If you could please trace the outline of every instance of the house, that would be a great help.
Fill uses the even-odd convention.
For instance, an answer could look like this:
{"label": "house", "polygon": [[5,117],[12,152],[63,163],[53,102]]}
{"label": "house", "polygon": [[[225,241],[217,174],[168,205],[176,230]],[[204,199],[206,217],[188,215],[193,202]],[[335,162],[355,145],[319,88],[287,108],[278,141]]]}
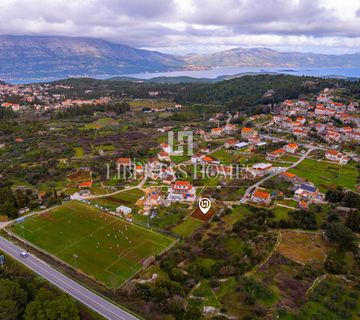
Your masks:
{"label": "house", "polygon": [[116,211],[117,213],[121,213],[125,215],[127,215],[131,213],[132,211],[133,210],[129,207],[122,205],[118,207],[117,206]]}
{"label": "house", "polygon": [[194,187],[187,181],[176,181],[170,188],[169,186],[169,191],[167,199],[171,201],[194,201],[196,197],[196,192]]}
{"label": "house", "polygon": [[155,191],[153,191],[148,193],[146,199],[145,206],[150,207],[156,206],[159,205],[159,202],[161,198],[159,192]]}
{"label": "house", "polygon": [[159,145],[161,146],[160,147],[163,151],[167,153],[171,153],[171,151],[172,151],[170,146],[168,144],[164,143],[163,143]]}
{"label": "house", "polygon": [[305,124],[306,120],[304,117],[300,116],[301,117],[297,117],[296,122],[300,123],[301,125]]}
{"label": "house", "polygon": [[31,210],[27,207],[23,208],[18,211],[18,215],[19,213],[21,215],[26,213],[30,211]]}
{"label": "house", "polygon": [[347,164],[350,159],[350,158],[335,150],[330,149],[328,150],[327,150],[325,154],[325,158],[331,161],[335,161],[340,163],[341,164]]}
{"label": "house", "polygon": [[301,138],[302,137],[306,137],[307,133],[303,130],[305,129],[294,129],[293,132],[294,135]]}
{"label": "house", "polygon": [[136,166],[136,170],[135,168],[137,174],[141,174],[139,175],[143,174],[144,170],[143,166],[141,164],[137,164]]}
{"label": "house", "polygon": [[255,190],[251,197],[251,200],[256,203],[258,204],[269,205],[271,201],[271,195],[267,192],[259,190]]}
{"label": "house", "polygon": [[258,144],[260,142],[260,138],[257,134],[253,136],[249,136],[248,138],[248,142],[254,145]]}
{"label": "house", "polygon": [[197,153],[191,156],[191,162],[195,164],[199,162],[201,162],[201,158],[204,156],[200,153]]}
{"label": "house", "polygon": [[156,158],[153,157],[148,160],[148,168],[151,170],[160,170],[163,165],[163,163],[159,160]]}
{"label": "house", "polygon": [[80,183],[79,185],[79,189],[88,188],[92,188],[93,183],[92,179],[91,181],[85,181]]}
{"label": "house", "polygon": [[288,107],[293,107],[295,105],[295,101],[291,100],[286,100],[283,102],[283,106]]}
{"label": "house", "polygon": [[281,178],[288,182],[294,183],[296,178],[296,175],[292,173],[285,171],[286,172],[281,172],[280,175]]}
{"label": "house", "polygon": [[120,166],[125,167],[131,167],[132,163],[130,158],[118,158],[117,160],[117,164]]}
{"label": "house", "polygon": [[345,134],[346,138],[346,139],[351,141],[352,140],[360,142],[360,134],[359,132],[351,131],[353,132],[349,132]]}
{"label": "house", "polygon": [[229,123],[225,125],[224,130],[226,133],[230,133],[229,134],[234,132],[237,131],[237,126],[233,124]]}
{"label": "house", "polygon": [[275,160],[281,157],[285,154],[285,150],[283,149],[277,149],[277,150],[270,152],[267,153],[267,155],[266,159],[269,160]]}
{"label": "house", "polygon": [[207,164],[216,165],[220,164],[220,161],[207,155],[203,155],[205,156],[202,156],[200,162],[203,164]]}
{"label": "house", "polygon": [[169,158],[169,153],[164,151],[160,152],[159,152],[157,156],[157,158],[161,161],[171,161],[170,156]]}
{"label": "house", "polygon": [[46,197],[46,192],[39,192],[38,195],[38,199],[40,200],[44,200]]}
{"label": "house", "polygon": [[249,145],[249,143],[245,142],[239,142],[241,143],[236,143],[234,146],[235,149],[241,149]]}
{"label": "house", "polygon": [[241,135],[243,138],[247,138],[257,136],[257,132],[253,129],[252,128],[244,127],[241,131]]}
{"label": "house", "polygon": [[316,123],[315,128],[316,131],[321,134],[321,133],[325,133],[327,128],[327,126],[325,124],[321,123]]}
{"label": "house", "polygon": [[340,127],[340,131],[345,134],[348,134],[352,132],[352,127],[346,126],[341,128]]}
{"label": "house", "polygon": [[216,127],[218,128],[213,128],[211,129],[211,133],[210,133],[212,137],[218,137],[222,135],[224,130],[225,129],[221,128]]}
{"label": "house", "polygon": [[341,138],[341,134],[338,132],[334,130],[328,130],[328,131],[325,136],[325,139],[330,142],[339,142]]}
{"label": "house", "polygon": [[168,168],[163,168],[160,173],[160,177],[163,181],[166,184],[170,184],[176,180],[174,169],[171,167],[166,167]]}
{"label": "house", "polygon": [[284,150],[289,153],[293,153],[292,154],[296,153],[296,152],[299,147],[300,146],[296,143],[290,143],[284,146]]}
{"label": "house", "polygon": [[301,209],[306,210],[308,209],[308,205],[307,202],[306,202],[303,200],[302,200],[298,202],[298,207]]}
{"label": "house", "polygon": [[295,192],[294,199],[297,201],[302,201],[300,200],[308,201],[312,201],[319,197],[319,190],[315,187],[311,185],[307,184],[302,184]]}
{"label": "house", "polygon": [[205,153],[209,153],[210,151],[209,147],[204,147],[200,149],[200,152]]}
{"label": "house", "polygon": [[224,147],[228,149],[229,148],[234,147],[239,141],[235,139],[229,139],[229,141],[228,139],[224,145]]}
{"label": "house", "polygon": [[272,164],[264,163],[258,163],[254,165],[253,164],[252,169],[249,170],[256,176],[262,176],[271,172],[272,170]]}

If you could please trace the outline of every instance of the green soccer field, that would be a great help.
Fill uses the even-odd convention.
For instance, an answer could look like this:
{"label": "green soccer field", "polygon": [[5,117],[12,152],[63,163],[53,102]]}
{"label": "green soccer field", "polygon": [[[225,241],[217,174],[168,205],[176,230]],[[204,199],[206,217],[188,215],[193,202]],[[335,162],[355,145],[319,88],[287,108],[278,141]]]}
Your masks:
{"label": "green soccer field", "polygon": [[[160,253],[174,243],[175,240],[164,235],[130,223],[105,213],[89,205],[76,201],[71,201],[46,213],[29,219],[13,227],[13,232],[64,261],[73,266],[77,263],[78,269],[109,287],[116,288],[142,268],[142,260]],[[74,255],[77,255],[76,261]]]}

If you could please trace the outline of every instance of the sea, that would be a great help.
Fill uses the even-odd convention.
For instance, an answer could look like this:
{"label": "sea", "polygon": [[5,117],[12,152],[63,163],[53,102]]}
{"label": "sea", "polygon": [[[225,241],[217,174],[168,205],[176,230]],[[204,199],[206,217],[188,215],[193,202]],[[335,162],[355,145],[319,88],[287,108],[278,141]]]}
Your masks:
{"label": "sea", "polygon": [[270,67],[266,68],[262,67],[220,67],[207,70],[187,71],[175,71],[167,72],[147,73],[143,73],[120,75],[123,76],[127,76],[142,79],[150,79],[156,77],[173,77],[184,76],[196,78],[207,78],[214,79],[220,76],[233,75],[247,73],[260,73],[271,74],[275,73],[284,74],[288,74],[300,76],[332,77],[356,78],[360,78],[360,67],[350,67],[346,68],[342,67],[304,67],[288,68]]}
{"label": "sea", "polygon": [[[132,77],[145,80],[157,77],[176,77],[183,76],[197,78],[203,78],[214,79],[221,76],[231,76],[241,74],[253,73],[268,74],[288,74],[298,76],[313,76],[320,77],[360,79],[360,67],[294,67],[290,68],[274,67],[220,67],[206,70],[186,71],[180,71],[143,73],[125,74],[99,75],[88,76],[97,79],[105,79],[115,77]],[[29,78],[24,75],[23,77],[18,77],[14,79],[3,79],[9,83],[18,84],[53,81],[63,79],[63,77],[59,78],[54,77],[40,78]]]}

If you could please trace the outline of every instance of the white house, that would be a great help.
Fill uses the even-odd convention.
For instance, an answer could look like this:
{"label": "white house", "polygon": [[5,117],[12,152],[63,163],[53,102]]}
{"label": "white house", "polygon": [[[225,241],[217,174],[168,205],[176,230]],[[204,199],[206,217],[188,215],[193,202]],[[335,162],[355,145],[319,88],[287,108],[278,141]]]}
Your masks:
{"label": "white house", "polygon": [[117,207],[116,210],[117,213],[121,213],[125,215],[127,215],[131,213],[132,211],[133,210],[129,207],[121,205],[122,206]]}

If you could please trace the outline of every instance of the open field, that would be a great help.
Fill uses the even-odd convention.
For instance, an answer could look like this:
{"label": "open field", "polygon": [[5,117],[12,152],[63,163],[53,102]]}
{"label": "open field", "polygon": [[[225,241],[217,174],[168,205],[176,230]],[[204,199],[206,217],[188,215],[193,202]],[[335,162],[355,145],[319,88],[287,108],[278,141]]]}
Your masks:
{"label": "open field", "polygon": [[189,217],[179,224],[171,229],[171,231],[176,233],[183,237],[187,237],[191,235],[194,231],[201,227],[201,226],[203,223],[201,220],[193,218],[194,217]]}
{"label": "open field", "polygon": [[307,179],[316,185],[320,190],[320,191],[324,192],[330,189],[335,189],[340,186],[345,188],[354,189],[357,183],[357,178],[359,175],[358,169],[356,168],[354,164],[340,165],[327,162],[323,162],[309,159],[305,159],[295,168],[289,170],[289,171],[298,175],[299,176]]}
{"label": "open field", "polygon": [[142,268],[142,261],[147,258],[158,254],[174,243],[173,239],[145,228],[127,222],[104,213],[93,207],[77,201],[71,201],[57,208],[39,216],[30,219],[13,227],[13,232],[71,265],[76,267],[74,254],[77,256],[77,266],[79,270],[112,288],[116,288]]}
{"label": "open field", "polygon": [[174,103],[164,100],[163,100],[143,99],[135,99],[137,100],[133,100],[129,101],[130,106],[132,111],[141,111],[144,107],[149,108],[165,109],[170,107],[174,107]]}
{"label": "open field", "polygon": [[139,189],[129,189],[131,190],[126,190],[120,193],[106,197],[94,199],[90,201],[95,204],[96,204],[114,211],[116,208],[122,205],[127,206],[134,209],[136,201],[144,195],[144,192]]}
{"label": "open field", "polygon": [[84,129],[100,129],[106,126],[114,126],[120,124],[115,119],[111,118],[101,118],[97,120],[84,126]]}
{"label": "open field", "polygon": [[277,249],[278,252],[284,256],[296,262],[307,264],[314,262],[321,262],[325,259],[329,246],[322,234],[318,233],[310,233],[287,231],[281,231],[282,239],[280,244]]}

